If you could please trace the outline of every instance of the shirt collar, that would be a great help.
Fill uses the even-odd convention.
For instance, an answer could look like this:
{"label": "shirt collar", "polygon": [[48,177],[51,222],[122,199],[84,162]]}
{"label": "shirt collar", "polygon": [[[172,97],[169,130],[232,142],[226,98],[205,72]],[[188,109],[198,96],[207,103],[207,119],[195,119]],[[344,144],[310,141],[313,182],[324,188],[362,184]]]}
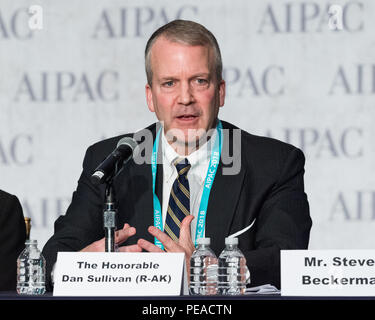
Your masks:
{"label": "shirt collar", "polygon": [[[193,152],[186,157],[191,165],[188,175],[196,175],[203,184],[207,172],[208,164],[210,160],[211,154],[211,148],[216,138],[217,130],[214,130],[209,142],[204,143],[199,149]],[[184,157],[178,154],[168,142],[166,138],[164,133],[164,129],[162,129],[163,167],[164,177],[167,183],[173,176],[176,170],[174,163],[179,158],[183,159]]]}

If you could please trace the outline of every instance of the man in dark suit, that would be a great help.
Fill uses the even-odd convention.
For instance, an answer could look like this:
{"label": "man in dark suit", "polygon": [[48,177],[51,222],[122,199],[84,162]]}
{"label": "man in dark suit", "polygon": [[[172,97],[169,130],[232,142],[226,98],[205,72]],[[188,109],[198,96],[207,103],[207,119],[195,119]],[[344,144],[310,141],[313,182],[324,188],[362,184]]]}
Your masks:
{"label": "man in dark suit", "polygon": [[16,196],[10,194],[0,190],[0,291],[12,291],[16,290],[17,262],[17,258],[25,246],[26,236],[26,228],[21,205]]}
{"label": "man in dark suit", "polygon": [[[195,239],[203,236],[211,238],[213,249],[218,255],[224,246],[224,238],[237,233],[239,240],[239,248],[244,252],[251,275],[252,286],[269,283],[280,287],[280,249],[305,249],[308,245],[311,222],[307,197],[304,191],[304,155],[299,149],[276,140],[252,135],[218,119],[219,108],[224,105],[225,92],[220,51],[214,36],[201,25],[188,21],[176,20],[158,29],[148,41],[145,54],[147,80],[146,97],[149,110],[155,113],[159,122],[135,134],[133,138],[151,137],[151,144],[144,143],[147,162],[142,162],[142,153],[126,164],[125,169],[115,178],[114,187],[118,203],[118,226],[124,227],[116,232],[116,242],[121,246],[119,251],[184,252],[187,264],[194,249]],[[105,186],[93,186],[90,177],[97,165],[113,150],[121,137],[116,137],[98,143],[88,148],[83,165],[83,171],[67,214],[56,221],[54,235],[47,243],[43,251],[47,261],[47,277],[52,268],[58,251],[104,251],[102,212]],[[150,165],[151,152],[153,145],[157,153],[157,166]],[[159,210],[162,224],[158,225],[155,217]],[[217,154],[221,155],[216,166],[213,160]],[[202,199],[209,199],[206,208]],[[155,186],[156,201],[152,191]]]}

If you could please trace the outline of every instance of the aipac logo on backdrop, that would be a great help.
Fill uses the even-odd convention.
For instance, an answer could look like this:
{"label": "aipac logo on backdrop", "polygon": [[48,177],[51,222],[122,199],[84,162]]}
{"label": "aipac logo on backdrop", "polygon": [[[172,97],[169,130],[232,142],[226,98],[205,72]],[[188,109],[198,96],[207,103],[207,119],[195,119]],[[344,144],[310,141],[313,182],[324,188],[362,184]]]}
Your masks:
{"label": "aipac logo on backdrop", "polygon": [[32,5],[27,8],[19,8],[11,12],[5,12],[0,10],[0,39],[12,39],[23,40],[32,39],[34,31],[43,29],[43,8],[39,5]]}
{"label": "aipac logo on backdrop", "polygon": [[281,1],[266,5],[256,32],[261,33],[274,33],[278,34],[299,32],[302,33],[321,33],[327,31],[359,32],[364,30],[364,13],[365,9],[363,3],[355,1],[356,2],[349,1],[341,5],[324,4],[311,1],[281,2]]}
{"label": "aipac logo on backdrop", "polygon": [[119,72],[112,70],[103,70],[94,74],[64,71],[51,72],[43,72],[35,74],[24,73],[20,80],[13,99],[16,102],[57,102],[61,103],[68,102],[72,103],[85,101],[90,102],[100,101],[103,102],[111,102],[119,100],[118,82],[119,82]]}
{"label": "aipac logo on backdrop", "polygon": [[312,158],[320,159],[324,158],[329,159],[356,159],[364,157],[364,128],[360,127],[346,127],[341,129],[337,128],[285,128],[278,130],[270,129],[266,132],[265,136],[276,138],[299,147],[303,151],[307,157]]}
{"label": "aipac logo on backdrop", "polygon": [[33,135],[25,133],[24,134],[20,133],[8,139],[0,138],[0,166],[13,166],[11,165],[20,166],[24,166],[29,165],[33,163]]}
{"label": "aipac logo on backdrop", "polygon": [[375,94],[375,64],[355,64],[351,63],[350,65],[339,65],[333,77],[332,83],[329,90],[328,94],[331,95],[339,94],[356,95],[360,95]]}
{"label": "aipac logo on backdrop", "polygon": [[97,21],[96,21],[92,35],[93,38],[139,38],[147,36],[155,29],[175,19],[195,19],[198,12],[198,7],[189,5],[179,7],[178,6],[152,7],[147,6],[139,7],[124,7],[113,9],[103,9]]}
{"label": "aipac logo on backdrop", "polygon": [[223,76],[226,82],[228,89],[228,95],[234,95],[238,97],[249,94],[253,96],[261,96],[276,97],[284,95],[285,89],[285,79],[284,77],[285,71],[283,66],[275,65],[270,65],[263,68],[259,71],[249,67],[242,67],[232,66],[224,67],[223,72]]}
{"label": "aipac logo on backdrop", "polygon": [[330,209],[329,218],[330,221],[346,221],[350,222],[359,221],[375,221],[375,190],[347,190],[343,191],[339,191],[333,199],[333,203]]}

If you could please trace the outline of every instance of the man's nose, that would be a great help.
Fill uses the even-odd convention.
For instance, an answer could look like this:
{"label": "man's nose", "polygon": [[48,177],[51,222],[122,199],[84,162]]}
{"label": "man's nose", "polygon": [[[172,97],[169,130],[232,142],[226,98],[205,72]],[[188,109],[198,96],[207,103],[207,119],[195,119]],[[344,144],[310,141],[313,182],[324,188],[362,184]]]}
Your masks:
{"label": "man's nose", "polygon": [[192,89],[189,83],[181,83],[180,89],[179,92],[178,101],[180,104],[187,105],[191,104],[193,102],[194,98]]}

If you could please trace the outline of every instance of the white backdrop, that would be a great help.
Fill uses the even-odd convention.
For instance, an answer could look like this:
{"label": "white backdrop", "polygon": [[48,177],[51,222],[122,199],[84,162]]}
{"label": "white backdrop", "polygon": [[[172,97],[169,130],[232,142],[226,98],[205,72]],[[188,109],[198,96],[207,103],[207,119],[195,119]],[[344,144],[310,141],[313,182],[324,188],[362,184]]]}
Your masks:
{"label": "white backdrop", "polygon": [[78,179],[85,150],[91,144],[103,138],[140,129],[154,122],[154,115],[148,111],[144,95],[145,76],[143,54],[147,39],[156,28],[175,18],[190,19],[201,23],[214,33],[221,47],[227,88],[227,100],[219,116],[254,134],[267,135],[293,144],[302,149],[306,157],[305,183],[313,221],[310,248],[374,248],[375,214],[375,128],[372,124],[375,111],[375,0],[335,1],[336,7],[330,8],[333,2],[317,0],[309,1],[266,0],[240,1],[119,1],[81,0],[49,1],[1,0],[0,9],[0,188],[18,196],[24,209],[24,215],[33,218],[32,238],[38,239],[41,247],[52,234],[54,220],[65,212]]}

